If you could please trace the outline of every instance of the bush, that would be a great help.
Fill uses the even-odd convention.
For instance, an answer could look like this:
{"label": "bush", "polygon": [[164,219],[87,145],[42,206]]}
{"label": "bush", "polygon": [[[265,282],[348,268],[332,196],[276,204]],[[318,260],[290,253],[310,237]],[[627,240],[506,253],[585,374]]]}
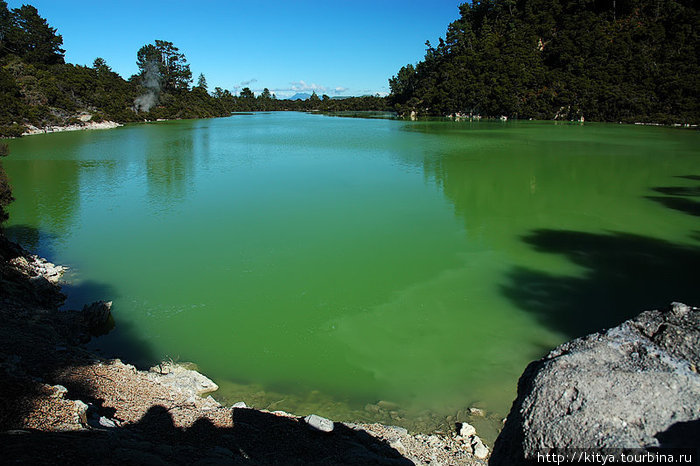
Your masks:
{"label": "bush", "polygon": [[25,131],[25,127],[21,125],[17,124],[12,124],[10,125],[0,125],[0,137],[20,137],[23,133]]}

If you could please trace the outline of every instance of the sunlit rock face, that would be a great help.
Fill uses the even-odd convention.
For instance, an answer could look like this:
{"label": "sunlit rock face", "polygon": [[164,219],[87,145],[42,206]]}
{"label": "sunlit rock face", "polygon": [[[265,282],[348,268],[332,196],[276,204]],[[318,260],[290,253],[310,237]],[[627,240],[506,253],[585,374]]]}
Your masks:
{"label": "sunlit rock face", "polygon": [[519,381],[518,394],[503,430],[496,443],[492,463],[496,465],[515,464],[555,450],[584,448],[603,453],[609,448],[689,447],[697,444],[700,407],[700,377],[696,370],[700,362],[700,310],[674,302],[667,311],[648,311],[611,329],[565,343],[540,360],[530,364]]}

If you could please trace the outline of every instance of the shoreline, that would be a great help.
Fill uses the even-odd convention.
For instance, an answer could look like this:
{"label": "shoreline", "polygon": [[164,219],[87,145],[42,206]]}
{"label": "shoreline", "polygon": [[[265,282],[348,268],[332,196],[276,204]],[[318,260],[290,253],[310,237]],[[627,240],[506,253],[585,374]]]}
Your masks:
{"label": "shoreline", "polygon": [[[4,288],[0,298],[0,316],[4,323],[0,333],[0,443],[10,449],[2,456],[22,461],[40,460],[49,446],[58,443],[65,458],[74,461],[101,462],[107,457],[114,461],[159,462],[185,464],[203,460],[234,464],[242,460],[258,463],[311,464],[429,464],[437,462],[443,464],[484,465],[490,452],[470,424],[460,423],[454,431],[446,434],[412,434],[402,427],[334,421],[314,415],[303,417],[285,412],[253,409],[240,402],[230,407],[223,406],[208,394],[219,388],[216,384],[195,370],[197,366],[164,362],[146,371],[117,359],[105,359],[85,349],[83,345],[94,335],[113,325],[111,303],[99,302],[84,306],[83,311],[57,311],[65,296],[60,293],[60,278],[65,268],[52,264],[0,236],[0,280]],[[193,450],[189,444],[202,446],[202,440],[210,448]]]}
{"label": "shoreline", "polygon": [[123,124],[112,121],[93,122],[88,121],[80,124],[58,125],[39,128],[32,125],[26,125],[26,131],[20,136],[26,136],[30,135],[54,133],[59,132],[64,132],[88,130],[94,130],[111,129],[123,126]]}
{"label": "shoreline", "polygon": [[[65,125],[53,125],[42,127],[38,127],[31,125],[25,125],[25,131],[18,137],[64,132],[111,129],[122,127],[126,124],[108,120],[95,122],[89,121]],[[441,116],[419,115],[413,112],[409,115],[402,115],[397,113],[393,119],[408,121],[418,121],[422,119],[439,118],[459,122],[499,121],[505,122],[512,120],[507,117],[485,117],[478,115],[449,114]],[[694,124],[639,122],[618,123],[612,122],[568,120],[554,118],[550,120],[516,119],[511,121],[537,121],[559,123],[570,123],[581,124],[590,123],[625,124],[631,126],[646,126],[689,129],[697,129],[700,125]],[[197,118],[196,119],[226,118],[237,114],[286,112],[290,110],[271,110],[256,112],[234,112],[230,115],[224,117],[220,116]],[[151,123],[180,120],[180,118],[170,119],[159,118],[155,120],[139,120],[131,123]],[[343,117],[345,115],[335,115],[328,113],[327,115]],[[361,113],[360,110],[352,113]],[[315,112],[320,114],[324,112]]]}

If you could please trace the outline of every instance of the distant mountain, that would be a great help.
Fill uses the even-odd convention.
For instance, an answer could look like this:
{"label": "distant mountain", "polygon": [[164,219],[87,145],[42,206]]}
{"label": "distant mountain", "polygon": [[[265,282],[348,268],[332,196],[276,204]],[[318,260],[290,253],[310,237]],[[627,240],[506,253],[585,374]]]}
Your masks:
{"label": "distant mountain", "polygon": [[305,93],[298,93],[288,98],[287,100],[308,100],[311,96],[311,94]]}

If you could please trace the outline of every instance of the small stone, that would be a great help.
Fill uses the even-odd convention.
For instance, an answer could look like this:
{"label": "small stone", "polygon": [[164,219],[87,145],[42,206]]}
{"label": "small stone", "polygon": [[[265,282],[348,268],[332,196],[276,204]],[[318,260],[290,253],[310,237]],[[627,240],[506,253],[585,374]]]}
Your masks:
{"label": "small stone", "polygon": [[87,417],[88,405],[80,400],[75,400],[74,402],[75,416],[74,420],[78,423],[85,425],[87,425]]}
{"label": "small stone", "polygon": [[233,404],[233,408],[247,408],[246,402],[240,401]]}
{"label": "small stone", "polygon": [[[489,455],[489,451],[487,447],[481,442],[481,440],[477,440],[479,441],[473,443],[472,446],[473,450],[473,454],[476,458],[480,459],[484,459]],[[476,438],[478,439],[478,437],[474,437]]]}
{"label": "small stone", "polygon": [[475,427],[468,423],[464,422],[462,422],[459,431],[459,435],[465,438],[468,438],[476,434],[476,430]]}
{"label": "small stone", "polygon": [[334,427],[334,423],[330,420],[319,416],[314,414],[307,416],[303,419],[309,426],[317,430],[325,432],[329,432],[333,431]]}
{"label": "small stone", "polygon": [[115,428],[117,427],[116,423],[112,420],[103,416],[99,418],[99,425],[109,428]]}
{"label": "small stone", "polygon": [[677,302],[673,302],[672,304],[671,302],[671,313],[676,316],[678,317],[682,317],[687,316],[690,312],[690,308],[686,305],[682,303]]}
{"label": "small stone", "polygon": [[68,392],[67,388],[62,385],[55,385],[51,387],[53,390],[53,394],[52,396],[56,398],[61,398]]}
{"label": "small stone", "polygon": [[484,417],[485,415],[485,411],[482,409],[474,407],[472,407],[468,409],[472,415],[477,416]]}
{"label": "small stone", "polygon": [[393,402],[388,401],[384,400],[380,400],[377,404],[378,407],[384,410],[391,411],[396,411],[399,407],[399,405]]}
{"label": "small stone", "polygon": [[468,453],[473,454],[473,448],[471,444],[467,442],[460,446],[462,450],[467,452]]}
{"label": "small stone", "polygon": [[397,435],[402,436],[406,436],[408,433],[407,429],[397,426],[390,426],[390,430],[391,428]]}
{"label": "small stone", "polygon": [[389,442],[389,446],[397,451],[399,454],[404,455],[406,454],[406,450],[400,439],[394,439]]}

